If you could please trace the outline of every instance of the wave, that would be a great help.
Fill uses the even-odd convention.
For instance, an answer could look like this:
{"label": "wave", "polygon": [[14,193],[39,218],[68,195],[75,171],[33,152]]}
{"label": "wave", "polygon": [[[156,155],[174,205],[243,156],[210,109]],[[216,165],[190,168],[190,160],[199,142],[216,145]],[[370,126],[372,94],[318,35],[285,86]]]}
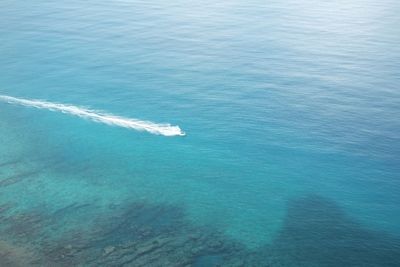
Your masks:
{"label": "wave", "polygon": [[4,95],[0,95],[0,101],[7,102],[7,103],[20,105],[60,112],[76,116],[96,122],[105,124],[115,126],[131,129],[138,131],[145,131],[155,135],[172,136],[185,136],[185,132],[181,130],[179,126],[175,126],[168,124],[162,124],[130,118],[126,118],[80,107],[38,100],[28,100]]}

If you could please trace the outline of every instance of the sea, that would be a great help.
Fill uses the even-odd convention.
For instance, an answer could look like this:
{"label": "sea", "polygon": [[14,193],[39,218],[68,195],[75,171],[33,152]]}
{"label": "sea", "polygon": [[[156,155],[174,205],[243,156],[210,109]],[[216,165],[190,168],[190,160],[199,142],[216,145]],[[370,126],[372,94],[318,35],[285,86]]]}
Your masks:
{"label": "sea", "polygon": [[326,267],[331,266],[400,266],[400,2],[396,0],[336,0],[328,1],[306,0],[202,0],[198,1],[126,0],[93,1],[1,0],[0,8],[0,266],[280,266]]}

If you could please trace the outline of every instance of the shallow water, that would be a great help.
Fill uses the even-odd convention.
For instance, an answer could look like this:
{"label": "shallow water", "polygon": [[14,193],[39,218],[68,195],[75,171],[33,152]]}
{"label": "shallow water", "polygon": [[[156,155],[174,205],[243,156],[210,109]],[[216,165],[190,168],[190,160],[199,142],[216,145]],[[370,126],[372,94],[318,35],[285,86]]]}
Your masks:
{"label": "shallow water", "polygon": [[111,1],[105,2],[1,1],[0,6],[0,94],[30,101],[38,100],[77,107],[123,118],[179,126],[188,136],[170,137],[97,123],[87,119],[49,110],[0,102],[0,250],[0,262],[7,265],[108,266],[185,266],[400,266],[400,135],[400,74],[400,25],[398,1],[385,0],[378,3],[367,0],[322,2],[318,1],[235,1],[229,2],[203,1],[195,4],[182,1]]}

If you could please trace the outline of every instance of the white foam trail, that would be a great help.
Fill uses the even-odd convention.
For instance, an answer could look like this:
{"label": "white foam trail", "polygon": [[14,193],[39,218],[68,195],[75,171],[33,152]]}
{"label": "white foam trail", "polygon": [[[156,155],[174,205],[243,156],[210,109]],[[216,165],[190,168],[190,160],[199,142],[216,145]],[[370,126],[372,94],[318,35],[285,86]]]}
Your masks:
{"label": "white foam trail", "polygon": [[0,101],[6,102],[11,104],[15,104],[60,112],[76,116],[96,122],[140,131],[145,131],[153,134],[167,136],[185,136],[185,132],[182,131],[179,126],[173,126],[169,124],[161,124],[129,118],[117,116],[75,106],[48,102],[39,100],[32,100],[22,99],[4,95],[0,95]]}

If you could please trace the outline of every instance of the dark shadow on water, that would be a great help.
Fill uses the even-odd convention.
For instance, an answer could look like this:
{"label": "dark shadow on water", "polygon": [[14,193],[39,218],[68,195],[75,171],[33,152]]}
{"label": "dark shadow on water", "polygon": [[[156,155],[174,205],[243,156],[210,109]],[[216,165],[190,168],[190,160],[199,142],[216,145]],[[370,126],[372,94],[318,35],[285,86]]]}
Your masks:
{"label": "dark shadow on water", "polygon": [[287,213],[283,227],[271,247],[266,249],[271,250],[275,257],[285,265],[302,266],[400,266],[400,240],[386,233],[382,233],[377,231],[368,230],[358,223],[341,209],[336,203],[332,201],[317,195],[311,195],[294,200],[289,203]]}

